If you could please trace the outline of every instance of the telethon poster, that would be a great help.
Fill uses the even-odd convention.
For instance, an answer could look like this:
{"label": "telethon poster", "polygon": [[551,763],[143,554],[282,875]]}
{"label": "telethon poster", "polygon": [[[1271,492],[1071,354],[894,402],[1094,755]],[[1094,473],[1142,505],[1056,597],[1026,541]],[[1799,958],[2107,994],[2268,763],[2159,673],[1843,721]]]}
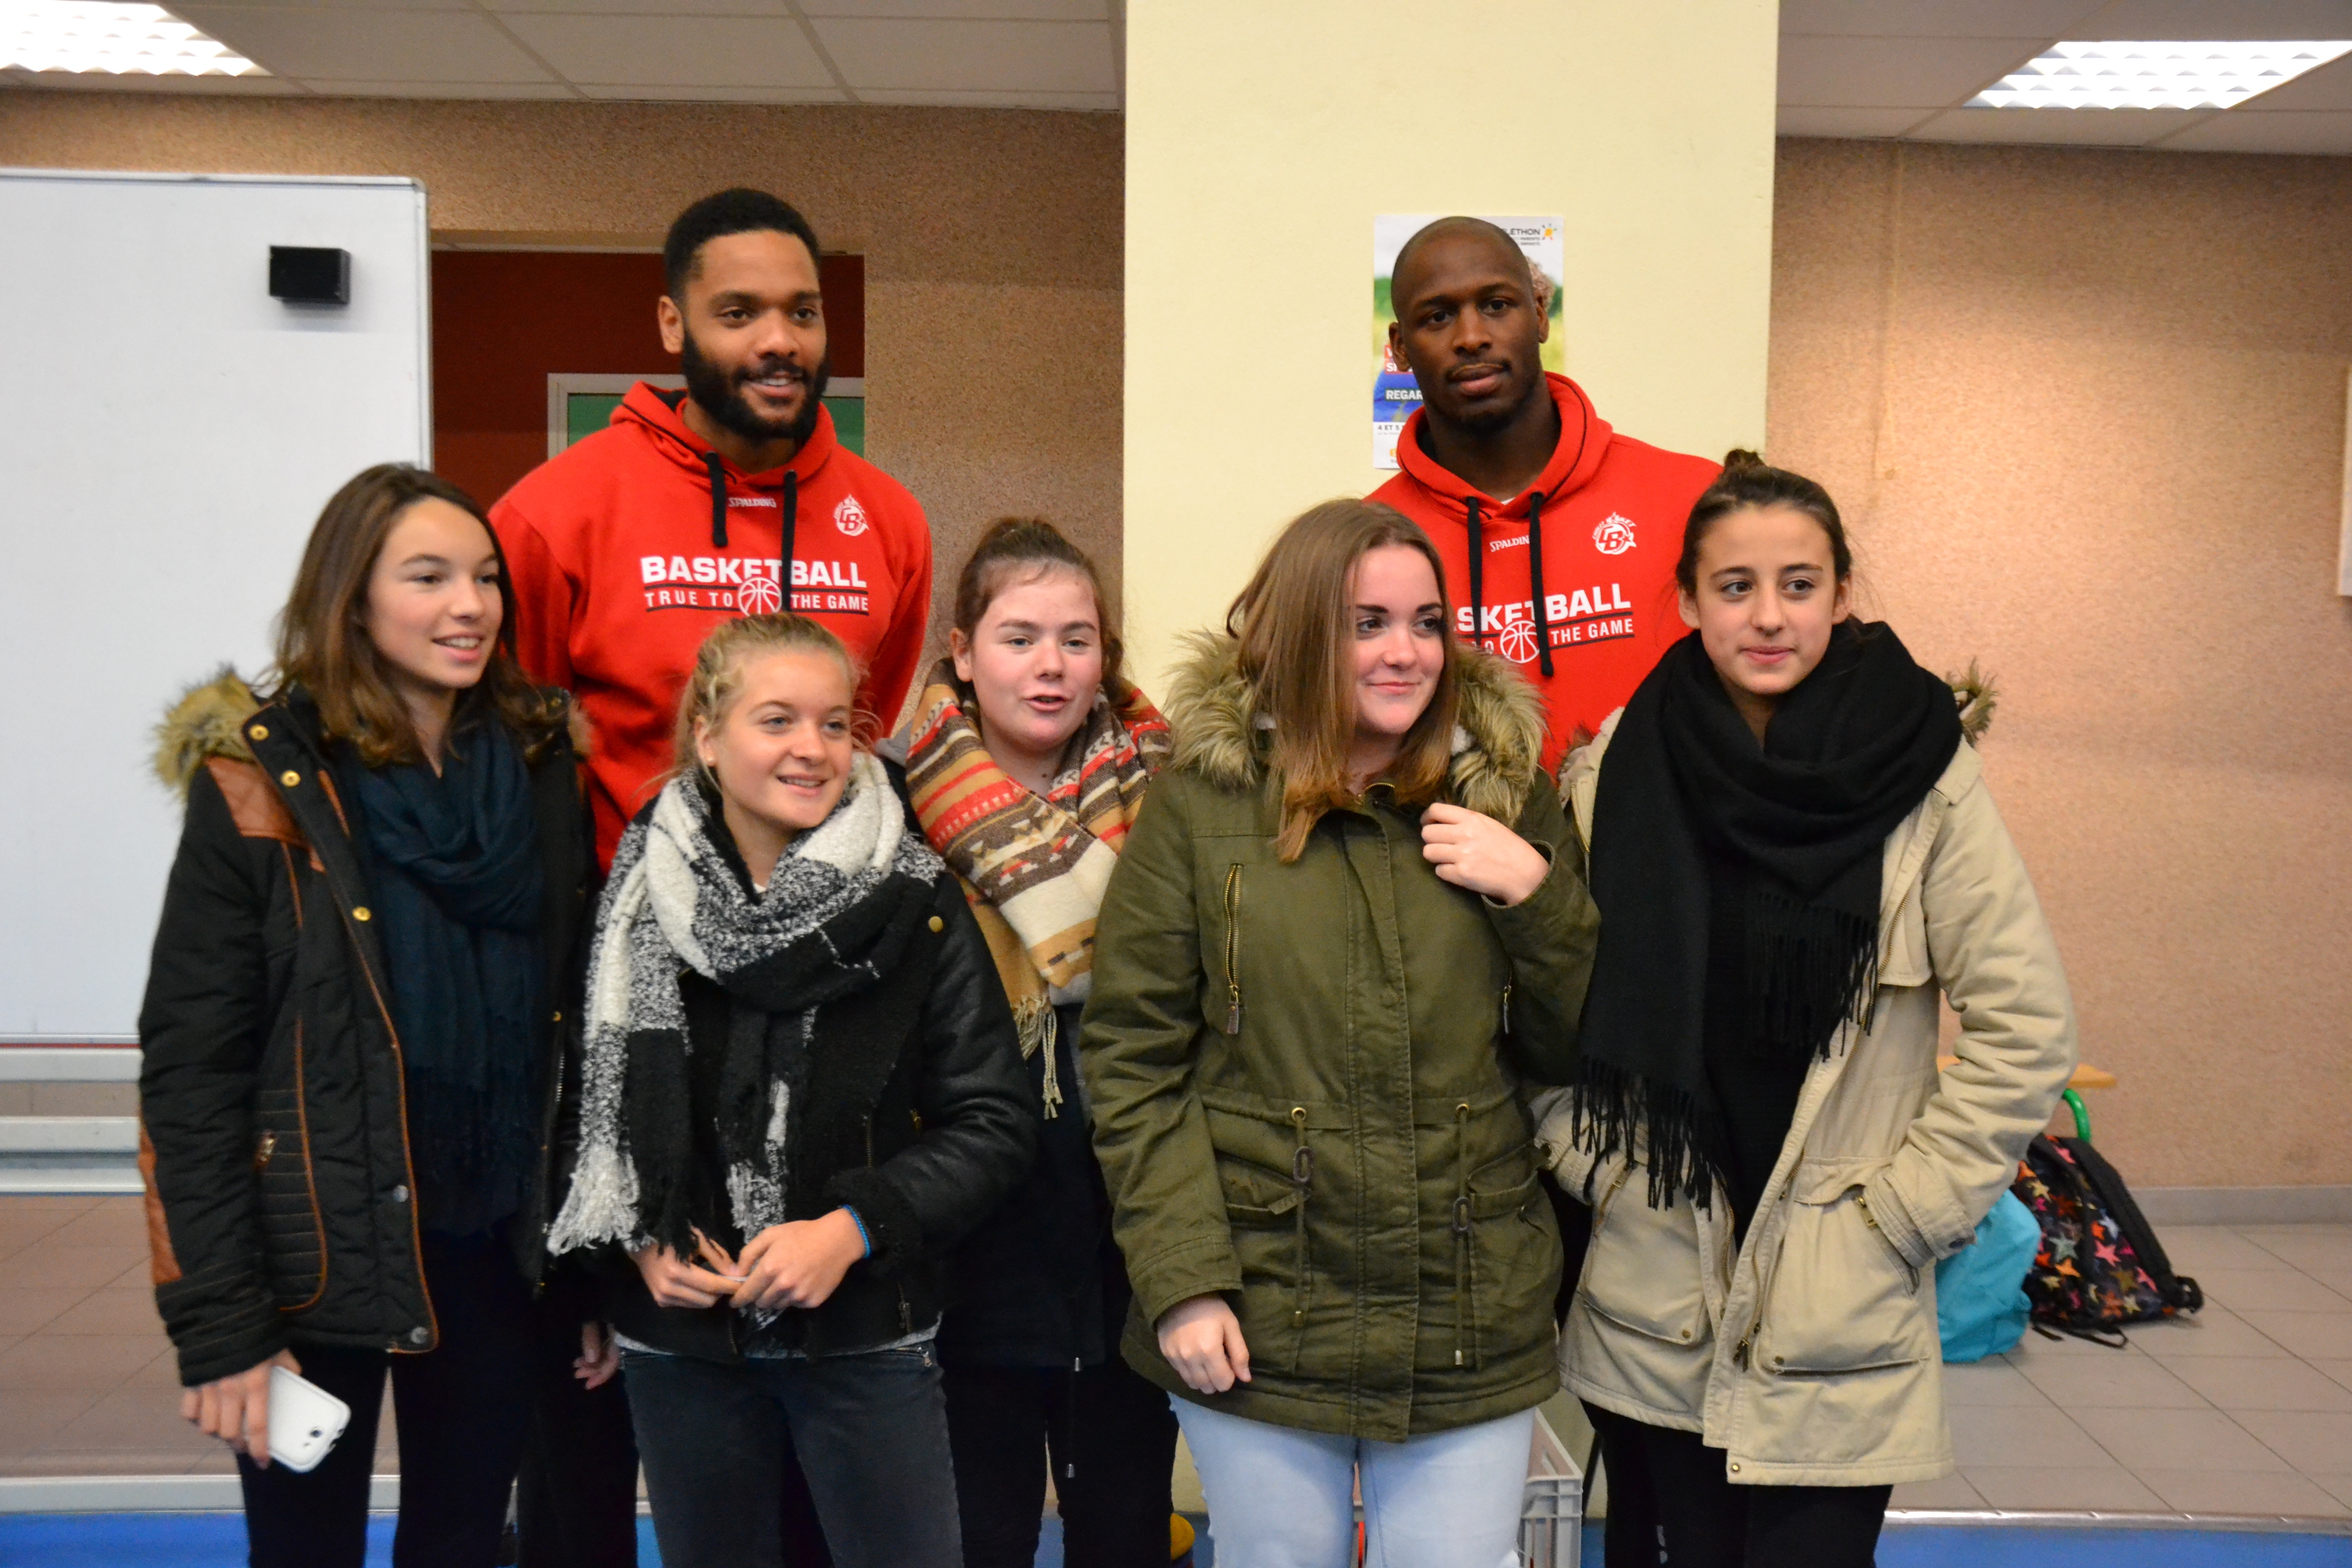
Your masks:
{"label": "telethon poster", "polygon": [[[1414,233],[1444,214],[1380,215],[1373,219],[1372,354],[1372,459],[1374,468],[1396,469],[1395,447],[1404,422],[1422,398],[1411,372],[1391,355],[1387,331],[1394,320],[1390,279],[1397,254]],[[1566,372],[1562,329],[1563,219],[1558,216],[1504,216],[1472,214],[1497,226],[1516,239],[1534,268],[1539,307],[1551,321],[1550,333],[1540,353],[1545,371]]]}

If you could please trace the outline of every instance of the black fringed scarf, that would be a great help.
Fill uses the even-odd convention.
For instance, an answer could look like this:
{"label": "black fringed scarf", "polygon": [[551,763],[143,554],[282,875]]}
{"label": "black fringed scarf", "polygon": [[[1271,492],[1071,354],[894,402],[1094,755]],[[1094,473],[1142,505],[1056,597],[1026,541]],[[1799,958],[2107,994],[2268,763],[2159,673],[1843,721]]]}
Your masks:
{"label": "black fringed scarf", "polygon": [[1864,1023],[1875,984],[1884,841],[1943,773],[1962,737],[1948,686],[1916,664],[1888,626],[1841,622],[1819,668],[1781,700],[1759,748],[1694,633],[1674,647],[1630,700],[1601,763],[1593,810],[1590,882],[1603,924],[1584,1013],[1574,1103],[1579,1143],[1601,1157],[1633,1149],[1648,1170],[1650,1205],[1668,1207],[1677,1193],[1704,1207],[1726,1169],[1729,1108],[1717,1103],[1705,1061],[1711,858],[1736,868],[1743,886],[1745,942],[1742,1035],[1761,1058],[1827,1056],[1843,1022]]}

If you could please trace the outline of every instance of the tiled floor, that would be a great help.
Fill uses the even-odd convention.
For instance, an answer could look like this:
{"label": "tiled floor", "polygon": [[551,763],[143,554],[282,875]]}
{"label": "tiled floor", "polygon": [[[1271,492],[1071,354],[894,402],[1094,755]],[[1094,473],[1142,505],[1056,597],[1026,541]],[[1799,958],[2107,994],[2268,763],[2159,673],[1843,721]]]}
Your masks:
{"label": "tiled floor", "polygon": [[[2032,1334],[2008,1357],[1946,1372],[1960,1473],[1940,1481],[1897,1489],[1898,1508],[2075,1508],[2352,1516],[2352,1226],[2170,1227],[2164,1237],[2178,1269],[2199,1278],[2211,1304],[2198,1318],[2138,1326],[2123,1352]],[[178,1417],[176,1368],[152,1307],[142,1210],[136,1198],[0,1198],[0,1475],[226,1472],[227,1455]],[[376,1468],[397,1468],[386,1408]]]}
{"label": "tiled floor", "polygon": [[[226,1450],[179,1417],[177,1368],[152,1305],[143,1213],[137,1198],[0,1197],[0,1476],[227,1473],[234,1468]],[[384,1473],[397,1468],[389,1406],[383,1415],[376,1468]]]}
{"label": "tiled floor", "polygon": [[2085,1508],[2342,1517],[2352,1514],[2352,1226],[2167,1227],[2162,1236],[2176,1269],[2199,1279],[2210,1304],[2199,1316],[2134,1327],[2126,1351],[2029,1334],[2006,1358],[1947,1369],[1947,1389],[1960,1473],[1936,1482],[1896,1489],[1897,1508]]}

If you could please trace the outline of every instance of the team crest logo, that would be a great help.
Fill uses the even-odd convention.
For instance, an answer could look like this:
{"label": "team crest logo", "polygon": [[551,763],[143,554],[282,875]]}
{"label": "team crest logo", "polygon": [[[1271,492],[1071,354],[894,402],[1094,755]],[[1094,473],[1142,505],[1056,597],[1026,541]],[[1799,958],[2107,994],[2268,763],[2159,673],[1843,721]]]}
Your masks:
{"label": "team crest logo", "polygon": [[1539,651],[1535,627],[1530,621],[1514,619],[1505,626],[1497,637],[1496,649],[1504,658],[1517,664],[1525,664],[1536,659]]}
{"label": "team crest logo", "polygon": [[866,532],[869,523],[866,512],[853,495],[845,498],[835,510],[834,518],[836,526],[843,534],[853,537]]}
{"label": "team crest logo", "polygon": [[748,577],[737,591],[738,606],[747,615],[760,615],[774,613],[782,607],[782,596],[779,583],[772,576]]}
{"label": "team crest logo", "polygon": [[1633,521],[1613,512],[1595,528],[1594,545],[1602,553],[1612,555],[1622,554],[1634,548],[1636,542]]}

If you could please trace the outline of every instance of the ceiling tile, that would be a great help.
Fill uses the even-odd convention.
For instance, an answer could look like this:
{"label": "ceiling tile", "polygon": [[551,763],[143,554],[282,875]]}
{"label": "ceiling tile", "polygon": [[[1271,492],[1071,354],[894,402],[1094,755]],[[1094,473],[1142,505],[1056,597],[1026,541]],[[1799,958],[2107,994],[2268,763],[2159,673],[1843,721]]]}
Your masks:
{"label": "ceiling tile", "polygon": [[2116,0],[2061,35],[2078,39],[2176,40],[2230,39],[2352,39],[2352,0]]}
{"label": "ceiling tile", "polygon": [[2352,154],[2352,110],[2264,112],[2248,107],[2219,114],[2161,142],[2163,150],[2280,153]]}
{"label": "ceiling tile", "polygon": [[1781,0],[1779,28],[1783,35],[1840,35],[1871,37],[2059,37],[2060,30],[2098,11],[2100,0]]}
{"label": "ceiling tile", "polygon": [[495,83],[469,82],[400,82],[320,79],[309,84],[319,96],[356,98],[444,99],[478,100],[576,100],[578,94],[567,85],[557,82]]}
{"label": "ceiling tile", "polygon": [[860,100],[868,104],[1017,109],[1087,111],[1115,111],[1121,107],[1117,92],[1018,92],[935,89],[861,89],[858,94]]}
{"label": "ceiling tile", "polygon": [[2211,111],[2170,110],[2033,110],[1961,109],[1946,111],[1908,135],[1907,140],[1964,142],[2116,146],[2140,146],[2181,129]]}
{"label": "ceiling tile", "polygon": [[803,0],[799,9],[809,17],[1108,21],[1109,0]]}
{"label": "ceiling tile", "polygon": [[657,15],[665,18],[675,16],[725,16],[785,17],[791,14],[787,0],[480,0],[483,6],[500,15],[536,14],[564,16]]}
{"label": "ceiling tile", "polygon": [[1970,38],[1906,38],[1784,36],[1780,42],[1779,103],[1792,106],[1937,108],[1962,101],[2046,47],[2042,37]]}
{"label": "ceiling tile", "polygon": [[1898,136],[1934,111],[1911,108],[1853,108],[1794,106],[1778,110],[1777,135],[1838,138],[1875,138]]}
{"label": "ceiling tile", "polygon": [[990,91],[1115,91],[1117,87],[1108,23],[994,22],[827,18],[812,24],[852,89],[939,89]]}
{"label": "ceiling tile", "polygon": [[515,14],[505,16],[508,26],[557,70],[574,83],[631,83],[647,86],[783,89],[830,88],[836,85],[797,23],[783,18]]}
{"label": "ceiling tile", "polygon": [[279,76],[372,80],[546,81],[549,75],[486,17],[478,13],[402,12],[238,7],[178,4],[174,12]]}
{"label": "ceiling tile", "polygon": [[787,104],[846,103],[848,96],[836,88],[681,86],[673,84],[582,84],[578,90],[590,98],[611,100],[726,102]]}

